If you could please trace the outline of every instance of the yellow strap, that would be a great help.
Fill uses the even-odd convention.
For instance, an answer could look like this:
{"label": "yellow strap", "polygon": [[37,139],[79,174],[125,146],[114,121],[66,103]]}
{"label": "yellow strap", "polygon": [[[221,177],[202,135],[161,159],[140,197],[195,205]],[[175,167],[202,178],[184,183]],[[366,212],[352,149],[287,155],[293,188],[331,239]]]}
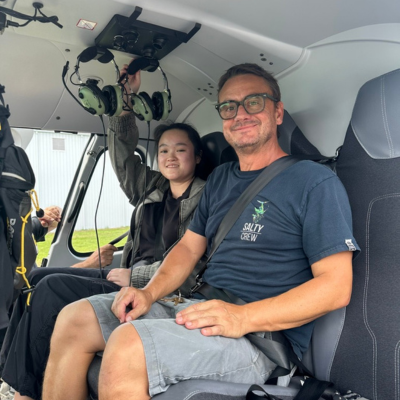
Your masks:
{"label": "yellow strap", "polygon": [[[32,207],[28,214],[24,217],[21,216],[22,223],[21,232],[21,265],[16,268],[16,272],[21,275],[25,282],[29,290],[31,288],[30,284],[26,276],[26,274],[27,270],[25,266],[24,241],[24,233],[26,224],[30,215],[32,211]],[[31,291],[28,295],[27,300],[27,305],[30,306]]]}
{"label": "yellow strap", "polygon": [[34,206],[36,211],[38,211],[40,210],[38,198],[36,191],[33,189],[27,193],[29,194],[29,195],[31,199],[32,203]]}
{"label": "yellow strap", "polygon": [[[25,227],[29,217],[33,209],[31,208],[27,215],[25,217],[21,217],[22,222],[21,233],[21,265],[16,268],[16,272],[21,275],[25,282],[28,289],[32,288],[31,287],[26,275],[27,270],[25,266],[25,256],[24,252],[25,248],[24,243],[24,237]],[[33,189],[27,192],[31,199],[32,203],[37,211],[40,209],[38,199],[37,192]],[[27,304],[29,307],[32,292],[28,292]]]}

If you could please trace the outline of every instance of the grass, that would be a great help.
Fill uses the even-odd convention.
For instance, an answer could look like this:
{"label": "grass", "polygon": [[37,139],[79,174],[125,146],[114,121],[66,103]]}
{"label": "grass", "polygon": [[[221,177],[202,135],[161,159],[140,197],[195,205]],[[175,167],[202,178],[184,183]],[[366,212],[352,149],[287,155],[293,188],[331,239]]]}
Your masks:
{"label": "grass", "polygon": [[[73,232],[72,244],[75,250],[82,253],[93,252],[97,247],[97,242],[95,232],[94,230],[82,230]],[[127,231],[130,227],[123,227],[119,228],[105,229],[98,230],[98,233],[100,246],[103,246]],[[43,258],[47,257],[54,235],[54,233],[50,233],[46,235],[46,241],[37,243],[38,248],[37,265],[41,264]],[[118,247],[122,246],[126,242],[126,238],[118,243]]]}

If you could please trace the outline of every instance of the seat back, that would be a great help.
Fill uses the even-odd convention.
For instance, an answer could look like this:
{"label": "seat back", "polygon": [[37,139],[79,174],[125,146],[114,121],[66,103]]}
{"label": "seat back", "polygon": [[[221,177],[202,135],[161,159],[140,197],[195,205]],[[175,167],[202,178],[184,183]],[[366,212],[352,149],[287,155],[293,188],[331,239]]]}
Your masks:
{"label": "seat back", "polygon": [[[225,162],[234,161],[238,160],[237,155],[233,149],[226,140],[222,132],[216,132],[207,134],[201,138],[203,146],[203,153],[202,160],[199,167],[199,171],[198,175],[203,179],[207,179],[208,175],[212,172],[214,168]],[[285,152],[292,155],[307,156],[318,156],[320,153],[317,148],[310,143],[296,124],[288,112],[285,110],[282,124],[278,126],[278,140],[281,147]]]}
{"label": "seat back", "polygon": [[233,148],[229,144],[226,140],[222,132],[216,131],[201,137],[203,148],[203,153],[201,162],[199,166],[198,172],[198,176],[203,179],[206,180],[209,175],[213,170],[216,167],[220,165],[225,162],[234,161],[238,160],[237,156]]}
{"label": "seat back", "polygon": [[400,233],[400,69],[369,81],[359,91],[346,137],[337,162],[337,173],[347,190],[352,210],[354,235],[362,251],[353,261],[354,279],[352,298],[347,310],[340,339],[335,345],[336,351],[331,363],[330,378],[342,392],[350,389],[371,400],[400,399],[400,313],[398,307],[400,295],[400,255],[399,251]]}
{"label": "seat back", "polygon": [[285,110],[282,124],[278,126],[278,140],[279,144],[283,151],[291,155],[305,156],[310,155],[321,155],[317,148],[308,141],[300,129],[296,124],[290,114]]}

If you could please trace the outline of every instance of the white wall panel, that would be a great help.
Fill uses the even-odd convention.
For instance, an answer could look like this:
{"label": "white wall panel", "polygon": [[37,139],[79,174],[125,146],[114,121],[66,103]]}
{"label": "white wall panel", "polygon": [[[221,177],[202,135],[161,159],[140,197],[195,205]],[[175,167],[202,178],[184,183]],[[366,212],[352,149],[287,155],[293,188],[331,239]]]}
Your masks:
{"label": "white wall panel", "polygon": [[[42,131],[35,131],[32,140],[26,150],[36,176],[36,183],[35,187],[39,198],[39,203],[42,208],[52,205],[63,207],[80,159],[90,135],[81,134],[77,135],[65,133],[58,133]],[[133,208],[120,188],[111,166],[107,152],[104,180],[104,184],[97,216],[97,229],[121,227],[129,225]],[[94,217],[99,195],[103,164],[103,157],[98,162],[94,175],[91,180],[75,230],[94,229],[95,225]],[[57,150],[53,148],[53,138],[64,140],[65,150]]]}

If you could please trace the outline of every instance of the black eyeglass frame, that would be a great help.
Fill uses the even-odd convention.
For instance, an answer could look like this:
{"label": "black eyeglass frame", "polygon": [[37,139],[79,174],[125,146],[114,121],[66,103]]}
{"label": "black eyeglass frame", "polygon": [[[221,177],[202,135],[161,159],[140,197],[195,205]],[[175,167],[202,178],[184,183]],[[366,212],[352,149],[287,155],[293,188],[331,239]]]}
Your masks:
{"label": "black eyeglass frame", "polygon": [[[256,114],[263,111],[265,108],[265,98],[267,98],[276,103],[280,101],[280,100],[274,97],[267,93],[254,93],[256,94],[251,94],[247,96],[241,101],[229,100],[219,103],[216,104],[215,107],[221,119],[226,120],[232,119],[236,117],[240,105],[242,105],[245,110],[249,115]],[[263,109],[255,113],[249,113],[244,104],[244,102],[249,98],[254,97],[256,96],[260,96],[264,98],[264,104]],[[220,106],[221,106],[228,103],[235,103],[237,107],[235,115],[229,118],[223,118],[220,113]]]}

